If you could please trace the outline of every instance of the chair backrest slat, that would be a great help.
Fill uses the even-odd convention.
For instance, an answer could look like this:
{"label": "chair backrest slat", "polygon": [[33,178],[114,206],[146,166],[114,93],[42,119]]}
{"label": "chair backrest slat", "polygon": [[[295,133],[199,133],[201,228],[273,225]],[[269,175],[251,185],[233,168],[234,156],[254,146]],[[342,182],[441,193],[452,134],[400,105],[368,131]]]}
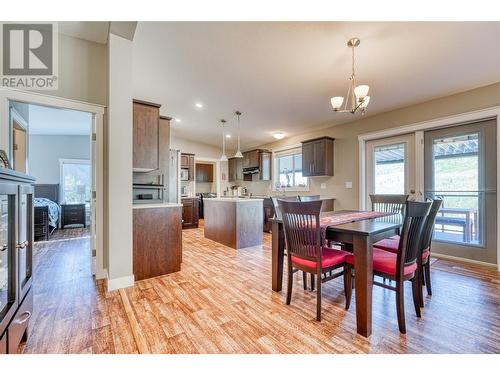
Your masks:
{"label": "chair backrest slat", "polygon": [[417,261],[417,257],[421,257],[423,231],[432,203],[433,202],[423,202],[407,201],[405,209],[405,217],[399,243],[397,258],[397,278],[402,277],[404,268],[405,266],[413,264]]}
{"label": "chair backrest slat", "polygon": [[422,243],[422,250],[426,249],[430,247],[434,230],[435,223],[438,212],[441,207],[442,203],[442,199],[433,199],[432,202],[429,214],[426,221],[423,234]]}
{"label": "chair backrest slat", "polygon": [[320,266],[321,260],[321,241],[320,239],[321,233],[319,217],[322,202],[319,200],[308,202],[291,201],[278,199],[278,203],[282,216],[288,255],[316,261]]}
{"label": "chair backrest slat", "polygon": [[409,195],[401,194],[370,194],[370,198],[372,205],[372,210],[375,211],[386,212],[390,212],[404,214],[405,204],[408,199]]}

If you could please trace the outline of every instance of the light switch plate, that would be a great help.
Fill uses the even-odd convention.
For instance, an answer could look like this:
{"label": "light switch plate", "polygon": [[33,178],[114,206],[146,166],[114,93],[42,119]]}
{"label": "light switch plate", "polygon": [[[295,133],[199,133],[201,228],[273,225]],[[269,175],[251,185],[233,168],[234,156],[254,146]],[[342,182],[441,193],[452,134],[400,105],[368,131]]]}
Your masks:
{"label": "light switch plate", "polygon": [[349,189],[351,189],[353,186],[351,181],[346,181],[345,183],[345,187]]}
{"label": "light switch plate", "polygon": [[326,189],[326,183],[321,183],[320,188],[322,189]]}

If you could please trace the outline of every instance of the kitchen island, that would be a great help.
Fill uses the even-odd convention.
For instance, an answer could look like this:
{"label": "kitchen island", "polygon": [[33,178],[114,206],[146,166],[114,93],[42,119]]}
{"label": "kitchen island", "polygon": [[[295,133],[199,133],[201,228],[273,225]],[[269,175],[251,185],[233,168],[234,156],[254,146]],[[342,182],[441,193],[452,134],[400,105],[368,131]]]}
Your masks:
{"label": "kitchen island", "polygon": [[230,197],[226,198],[208,198],[204,199],[204,237],[212,240],[227,246],[237,249],[260,245],[262,244],[263,236],[262,226],[263,220],[263,199],[235,198]]}
{"label": "kitchen island", "polygon": [[180,271],[182,258],[182,205],[177,203],[143,203],[133,205],[133,271],[135,280],[140,280],[167,274]]}

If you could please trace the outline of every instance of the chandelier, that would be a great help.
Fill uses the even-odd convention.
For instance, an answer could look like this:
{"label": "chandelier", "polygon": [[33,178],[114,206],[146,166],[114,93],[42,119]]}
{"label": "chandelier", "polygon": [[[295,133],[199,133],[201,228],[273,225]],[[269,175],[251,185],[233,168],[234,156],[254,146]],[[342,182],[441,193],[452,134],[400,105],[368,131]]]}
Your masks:
{"label": "chandelier", "polygon": [[350,81],[344,106],[345,107],[341,108],[345,98],[341,96],[331,97],[331,104],[335,112],[339,112],[344,113],[348,112],[354,114],[359,111],[360,111],[363,115],[370,101],[370,96],[367,96],[369,89],[369,85],[360,85],[356,86],[355,67],[355,58],[354,51],[355,47],[359,46],[360,42],[360,38],[351,38],[346,45],[352,49],[352,73],[349,79]]}

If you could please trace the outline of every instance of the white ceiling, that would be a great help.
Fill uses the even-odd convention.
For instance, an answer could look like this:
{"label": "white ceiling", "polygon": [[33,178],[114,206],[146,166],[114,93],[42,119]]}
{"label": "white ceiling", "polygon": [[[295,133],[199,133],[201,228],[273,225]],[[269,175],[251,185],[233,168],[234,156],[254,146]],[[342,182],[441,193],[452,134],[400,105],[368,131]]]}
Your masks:
{"label": "white ceiling", "polygon": [[90,136],[92,120],[92,115],[89,113],[71,110],[61,109],[49,107],[33,105],[29,104],[29,132],[33,135],[85,135]]}
{"label": "white ceiling", "polygon": [[[354,120],[354,115],[334,113],[330,106],[330,96],[345,95],[350,68],[350,50],[346,46],[347,39],[354,36],[361,38],[361,44],[356,51],[358,82],[370,85],[371,102],[368,108],[367,116],[500,81],[500,23],[369,22],[294,23],[234,22],[187,23],[177,22],[139,22],[133,44],[133,79],[134,97],[162,104],[161,114],[182,118],[182,123],[172,122],[174,135],[214,145],[221,145],[221,136],[218,120],[223,117],[228,120],[233,134],[235,123],[232,113],[236,108],[242,111],[242,146],[246,148],[272,141],[273,131],[283,131],[288,135],[299,134],[317,128]],[[205,105],[203,109],[195,109],[194,104],[199,101]],[[230,147],[234,148],[235,136],[230,140]]]}

